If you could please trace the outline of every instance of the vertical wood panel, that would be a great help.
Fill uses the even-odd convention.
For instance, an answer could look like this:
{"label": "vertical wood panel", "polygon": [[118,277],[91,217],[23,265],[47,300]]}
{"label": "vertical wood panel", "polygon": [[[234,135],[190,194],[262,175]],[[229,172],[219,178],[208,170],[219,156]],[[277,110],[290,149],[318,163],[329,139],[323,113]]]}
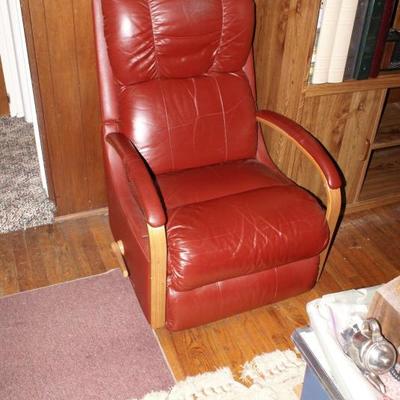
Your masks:
{"label": "vertical wood panel", "polygon": [[303,99],[303,88],[308,76],[309,62],[312,50],[320,0],[286,0],[282,1],[270,0],[256,0],[256,30],[254,42],[254,50],[256,70],[258,106],[282,113],[291,118],[299,121],[299,112]]}
{"label": "vertical wood panel", "polygon": [[79,79],[77,65],[77,57],[75,43],[75,34],[73,22],[73,12],[71,0],[44,0],[44,9],[46,20],[46,31],[48,39],[48,61],[50,65],[53,88],[52,99],[54,103],[55,121],[57,132],[47,132],[50,143],[52,158],[60,160],[57,164],[53,163],[52,168],[63,173],[63,182],[55,181],[56,197],[57,205],[62,207],[68,213],[84,205],[87,198],[87,176],[85,154],[83,145],[79,88]]}
{"label": "vertical wood panel", "polygon": [[[335,95],[322,96],[306,99],[303,111],[302,125],[316,136],[327,149],[337,162],[344,175],[346,182],[345,187],[346,199],[348,203],[355,201],[359,185],[368,160],[369,145],[372,141],[377,125],[385,94],[385,89],[376,91],[367,91]],[[318,183],[307,170],[303,165],[301,183],[321,194],[322,188],[318,187]],[[301,165],[303,161],[296,161]]]}
{"label": "vertical wood panel", "polygon": [[88,179],[91,183],[88,187],[88,202],[89,208],[103,207],[106,203],[106,197],[104,187],[104,171],[102,160],[100,110],[98,98],[98,87],[96,65],[96,59],[94,47],[95,42],[92,21],[92,9],[90,0],[73,0],[74,14],[74,21],[76,41],[77,64],[78,68],[81,111],[81,116],[83,132],[82,138],[84,142],[86,165]]}
{"label": "vertical wood panel", "polygon": [[[301,125],[310,132],[323,144],[340,168],[344,176],[346,201],[349,204],[356,201],[368,161],[370,149],[379,120],[385,97],[386,89],[312,97],[306,98],[302,112]],[[299,184],[312,192],[325,202],[324,190],[322,181],[314,169],[310,161],[296,150],[295,146],[290,143],[279,142],[271,131],[265,129],[264,134],[270,147],[270,155],[279,168],[291,177]]]}
{"label": "vertical wood panel", "polygon": [[37,85],[39,89],[43,114],[42,124],[49,156],[49,161],[58,216],[103,206],[105,202],[105,190],[100,140],[98,92],[96,78],[93,32],[90,0],[25,0],[24,11],[29,13],[30,29],[32,33],[31,53],[34,57],[37,70]]}
{"label": "vertical wood panel", "polygon": [[[259,108],[267,108],[285,115],[301,124],[322,142],[341,168],[346,181],[345,193],[348,204],[357,201],[358,196],[368,161],[369,143],[373,139],[382,107],[386,89],[376,88],[363,92],[357,86],[339,94],[329,91],[323,95],[316,93],[311,97],[309,92],[305,95],[318,14],[320,4],[320,0],[303,1],[295,0],[276,1],[272,0],[256,0],[257,24],[254,44]],[[271,157],[282,171],[294,179],[301,185],[315,193],[324,201],[322,183],[307,159],[297,152],[296,147],[268,129],[264,129],[264,135]]]}
{"label": "vertical wood panel", "polygon": [[2,68],[1,59],[0,60],[0,116],[4,116],[9,115],[9,109],[8,98],[4,80],[4,77]]}
{"label": "vertical wood panel", "polygon": [[[287,0],[283,1],[267,0],[256,0],[256,8],[257,22],[254,43],[254,47],[257,87],[257,101],[259,109],[269,109],[280,113],[300,123],[305,99],[304,88],[307,83],[309,70],[309,65],[312,52],[320,0]],[[270,155],[279,168],[290,177],[303,177],[308,174],[318,181],[318,175],[312,170],[310,162],[298,154],[295,146],[287,141],[280,134],[275,134],[269,129],[263,128],[264,136]],[[298,183],[303,184],[307,179],[303,179]],[[317,183],[313,186],[319,187]],[[321,196],[323,191],[319,191]]]}

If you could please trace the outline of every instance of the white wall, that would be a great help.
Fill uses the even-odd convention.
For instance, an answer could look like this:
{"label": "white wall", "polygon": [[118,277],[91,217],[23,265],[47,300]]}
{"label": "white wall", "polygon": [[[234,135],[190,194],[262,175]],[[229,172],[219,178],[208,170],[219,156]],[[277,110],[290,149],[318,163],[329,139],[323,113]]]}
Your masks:
{"label": "white wall", "polygon": [[30,71],[20,4],[20,0],[0,0],[0,53],[7,92],[10,99],[10,112],[11,116],[20,117],[24,117],[26,121],[33,124],[34,128],[35,139],[39,162],[40,172],[43,187],[48,193],[47,183],[44,166],[44,162],[34,101]]}

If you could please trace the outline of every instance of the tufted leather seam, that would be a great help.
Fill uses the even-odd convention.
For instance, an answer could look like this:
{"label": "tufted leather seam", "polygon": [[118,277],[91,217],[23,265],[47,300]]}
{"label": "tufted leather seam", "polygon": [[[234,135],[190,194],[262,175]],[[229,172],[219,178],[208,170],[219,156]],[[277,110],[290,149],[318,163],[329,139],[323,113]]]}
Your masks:
{"label": "tufted leather seam", "polygon": [[206,200],[189,203],[179,206],[168,209],[168,212],[172,212],[181,208],[184,207],[196,204],[200,204],[229,197],[246,193],[258,190],[267,189],[271,189],[281,187],[290,187],[295,186],[295,184],[287,183],[281,183],[283,184],[279,184],[268,186],[262,186],[229,194],[220,196],[215,198],[208,199]]}
{"label": "tufted leather seam", "polygon": [[226,116],[224,104],[221,91],[220,86],[216,77],[214,76],[212,76],[212,77],[216,84],[220,102],[222,110],[221,114],[222,114],[223,121],[224,127],[225,155],[225,161],[229,160],[228,159],[228,142],[227,137],[226,120]]}
{"label": "tufted leather seam", "polygon": [[214,60],[210,69],[212,70],[216,63],[221,50],[223,34],[224,32],[225,14],[224,0],[221,0],[222,19],[221,24],[221,31],[219,44],[216,53],[215,51],[215,55]]}
{"label": "tufted leather seam", "polygon": [[151,1],[153,0],[148,0],[148,6],[151,24],[152,35],[153,39],[154,55],[155,67],[157,75],[157,78],[160,78],[159,65],[158,59],[157,56],[157,48],[155,40],[154,27],[154,23],[153,19]]}
{"label": "tufted leather seam", "polygon": [[274,270],[275,284],[274,299],[276,299],[278,291],[278,276],[277,267],[273,267],[275,268],[272,270]]}
{"label": "tufted leather seam", "polygon": [[193,148],[197,147],[196,146],[196,135],[197,127],[199,119],[199,110],[197,100],[197,95],[196,82],[194,78],[191,78],[192,83],[194,92],[193,93],[193,101],[196,112],[196,118],[193,124],[192,133],[192,140]]}
{"label": "tufted leather seam", "polygon": [[168,134],[168,139],[170,151],[171,163],[171,167],[174,171],[175,167],[174,158],[172,148],[171,128],[169,119],[168,114],[166,101],[163,88],[162,85],[162,81],[158,79],[158,83],[162,97],[165,113],[166,120],[167,124]]}

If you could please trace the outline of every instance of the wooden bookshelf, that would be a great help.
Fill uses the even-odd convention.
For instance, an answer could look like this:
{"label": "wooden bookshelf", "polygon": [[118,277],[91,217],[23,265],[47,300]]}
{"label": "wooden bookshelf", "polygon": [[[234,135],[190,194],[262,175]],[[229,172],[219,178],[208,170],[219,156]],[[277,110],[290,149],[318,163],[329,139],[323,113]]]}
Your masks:
{"label": "wooden bookshelf", "polygon": [[379,198],[391,196],[396,193],[400,193],[400,146],[390,148],[375,150],[372,154],[369,166],[366,174],[365,179],[359,198],[360,201],[366,201]]}
{"label": "wooden bookshelf", "polygon": [[305,97],[310,97],[328,95],[343,93],[349,93],[353,92],[383,89],[395,88],[400,86],[400,71],[399,73],[383,74],[379,75],[377,78],[364,80],[351,80],[338,83],[327,83],[315,85],[310,84],[305,86],[304,91]]}
{"label": "wooden bookshelf", "polygon": [[[308,82],[318,16],[320,8],[320,0],[296,1],[256,0],[256,27],[254,49],[257,85],[257,102],[260,109],[268,109],[281,113],[302,125],[325,146],[342,171],[345,183],[344,190],[346,209],[357,210],[400,200],[400,72],[387,72],[379,74],[378,78],[363,80],[352,80],[339,83],[329,83],[314,85]],[[323,191],[322,185],[310,166],[295,150],[291,145],[264,130],[265,140],[270,150],[271,156],[280,169],[306,188],[319,196]],[[400,7],[398,2],[395,26],[400,25]]]}
{"label": "wooden bookshelf", "polygon": [[373,150],[391,147],[400,145],[400,102],[395,102],[393,103],[387,103],[383,112],[382,119],[377,131],[374,142],[371,147]]}

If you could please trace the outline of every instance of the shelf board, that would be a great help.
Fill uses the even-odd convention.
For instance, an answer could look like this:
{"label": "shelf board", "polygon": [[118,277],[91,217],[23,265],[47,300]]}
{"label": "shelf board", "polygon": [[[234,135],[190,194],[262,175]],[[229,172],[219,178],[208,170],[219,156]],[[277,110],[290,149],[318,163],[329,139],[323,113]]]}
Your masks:
{"label": "shelf board", "polygon": [[395,194],[390,194],[367,200],[353,202],[353,203],[346,205],[345,211],[345,215],[348,215],[357,212],[365,210],[369,210],[372,208],[400,202],[400,193]]}
{"label": "shelf board", "polygon": [[304,90],[305,97],[311,97],[327,95],[362,91],[400,87],[400,73],[392,73],[390,74],[382,74],[375,78],[364,80],[351,80],[338,83],[310,84],[305,86]]}
{"label": "shelf board", "polygon": [[370,163],[361,192],[358,199],[360,201],[365,201],[386,196],[395,196],[400,193],[400,146],[391,148],[378,150],[373,152]]}
{"label": "shelf board", "polygon": [[396,146],[400,144],[400,103],[395,102],[393,103],[387,103],[384,110],[381,120],[374,142],[371,147],[373,150],[378,149]]}
{"label": "shelf board", "polygon": [[396,131],[379,132],[376,137],[375,142],[371,145],[371,149],[374,150],[392,147],[400,145],[400,126],[399,129]]}

